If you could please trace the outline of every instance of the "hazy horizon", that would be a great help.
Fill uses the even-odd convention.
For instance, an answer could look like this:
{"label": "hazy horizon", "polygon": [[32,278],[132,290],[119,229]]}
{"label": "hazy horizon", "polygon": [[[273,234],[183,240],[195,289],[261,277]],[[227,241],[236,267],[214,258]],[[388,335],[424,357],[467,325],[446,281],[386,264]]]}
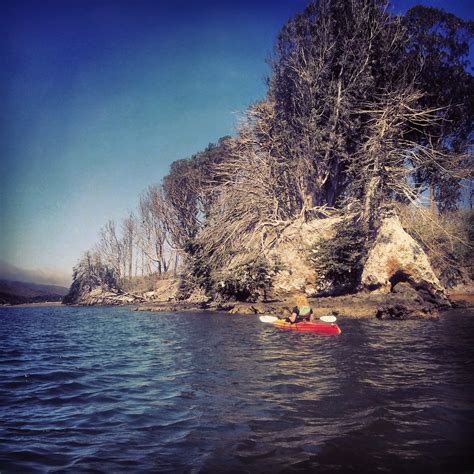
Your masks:
{"label": "hazy horizon", "polygon": [[[269,71],[266,61],[270,54],[278,32],[290,16],[301,11],[308,2],[300,0],[251,2],[209,1],[196,3],[183,1],[78,1],[41,3],[15,0],[6,2],[0,24],[5,39],[1,47],[5,64],[2,81],[4,100],[1,133],[1,143],[4,166],[1,181],[1,202],[0,273],[28,276],[38,283],[69,284],[73,266],[82,254],[96,243],[100,229],[110,218],[119,221],[137,206],[139,194],[148,186],[161,180],[174,160],[189,157],[223,136],[234,134],[237,118],[251,103],[264,98],[266,88],[264,80]],[[455,2],[399,0],[392,2],[395,12],[404,12],[408,7],[418,4],[441,7],[464,18],[473,18],[473,8],[468,1]]]}
{"label": "hazy horizon", "polygon": [[65,287],[69,287],[71,283],[72,277],[71,279],[72,269],[68,274],[62,271],[53,267],[45,268],[39,268],[33,269],[29,268],[20,268],[7,262],[0,260],[0,280],[6,280],[40,284],[55,285]]}

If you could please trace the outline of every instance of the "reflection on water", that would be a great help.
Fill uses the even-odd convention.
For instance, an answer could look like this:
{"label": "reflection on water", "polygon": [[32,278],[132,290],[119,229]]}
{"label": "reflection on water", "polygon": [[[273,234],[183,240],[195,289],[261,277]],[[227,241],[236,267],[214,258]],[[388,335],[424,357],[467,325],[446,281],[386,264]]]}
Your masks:
{"label": "reflection on water", "polygon": [[471,472],[474,465],[471,452],[474,429],[474,369],[473,364],[474,318],[455,312],[437,322],[417,321],[400,322],[341,320],[342,336],[328,337],[283,331],[259,322],[256,317],[215,314],[164,314],[138,313],[118,308],[3,308],[0,313],[0,400],[0,472],[54,470],[116,472],[131,471],[179,472],[279,472],[296,471],[335,472]]}

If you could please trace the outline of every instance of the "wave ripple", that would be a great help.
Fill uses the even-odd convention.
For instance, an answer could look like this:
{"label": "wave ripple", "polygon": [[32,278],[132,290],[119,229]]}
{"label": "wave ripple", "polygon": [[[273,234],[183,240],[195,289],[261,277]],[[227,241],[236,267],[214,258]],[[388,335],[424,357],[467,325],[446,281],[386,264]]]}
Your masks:
{"label": "wave ripple", "polygon": [[424,321],[398,322],[341,320],[342,336],[330,338],[280,331],[251,317],[199,313],[163,314],[132,312],[123,308],[0,308],[0,472],[130,472],[282,472],[297,471],[332,472],[471,472],[473,464],[471,441],[474,437],[474,317],[454,312],[435,323]]}

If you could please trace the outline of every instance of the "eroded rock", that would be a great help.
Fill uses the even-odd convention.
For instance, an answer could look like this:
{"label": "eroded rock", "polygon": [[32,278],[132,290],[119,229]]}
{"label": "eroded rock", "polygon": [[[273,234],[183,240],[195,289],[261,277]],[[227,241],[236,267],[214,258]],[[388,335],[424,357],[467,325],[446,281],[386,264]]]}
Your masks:
{"label": "eroded rock", "polygon": [[420,306],[416,306],[398,303],[399,304],[387,304],[377,309],[376,318],[381,319],[401,320],[412,319],[438,319],[439,315],[438,311],[435,307]]}
{"label": "eroded rock", "polygon": [[403,228],[398,216],[390,216],[383,221],[380,228],[374,245],[369,254],[363,270],[361,282],[365,288],[383,293],[389,293],[399,282],[407,282],[413,287],[418,289],[422,288],[433,294],[444,295],[444,290],[433,270],[427,256],[421,247]]}
{"label": "eroded rock", "polygon": [[333,238],[335,231],[335,225],[341,220],[340,216],[322,219],[317,219],[307,222],[297,220],[285,229],[279,239],[268,253],[267,258],[277,266],[278,270],[273,279],[273,289],[276,294],[288,294],[303,291],[310,295],[315,294],[318,290],[318,276],[308,261],[308,250],[320,240]]}

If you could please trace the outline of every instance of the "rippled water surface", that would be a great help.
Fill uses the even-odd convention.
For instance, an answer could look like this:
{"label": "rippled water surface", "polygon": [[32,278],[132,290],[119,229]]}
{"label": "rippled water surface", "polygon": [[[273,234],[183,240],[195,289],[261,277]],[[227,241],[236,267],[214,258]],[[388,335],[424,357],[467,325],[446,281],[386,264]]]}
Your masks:
{"label": "rippled water surface", "polygon": [[197,313],[169,314],[134,312],[121,308],[19,308],[0,308],[0,472],[208,472],[474,472],[474,316],[459,311],[448,314],[437,322],[419,321],[397,322],[340,319],[342,335],[334,337],[288,332],[260,323],[256,317]]}

